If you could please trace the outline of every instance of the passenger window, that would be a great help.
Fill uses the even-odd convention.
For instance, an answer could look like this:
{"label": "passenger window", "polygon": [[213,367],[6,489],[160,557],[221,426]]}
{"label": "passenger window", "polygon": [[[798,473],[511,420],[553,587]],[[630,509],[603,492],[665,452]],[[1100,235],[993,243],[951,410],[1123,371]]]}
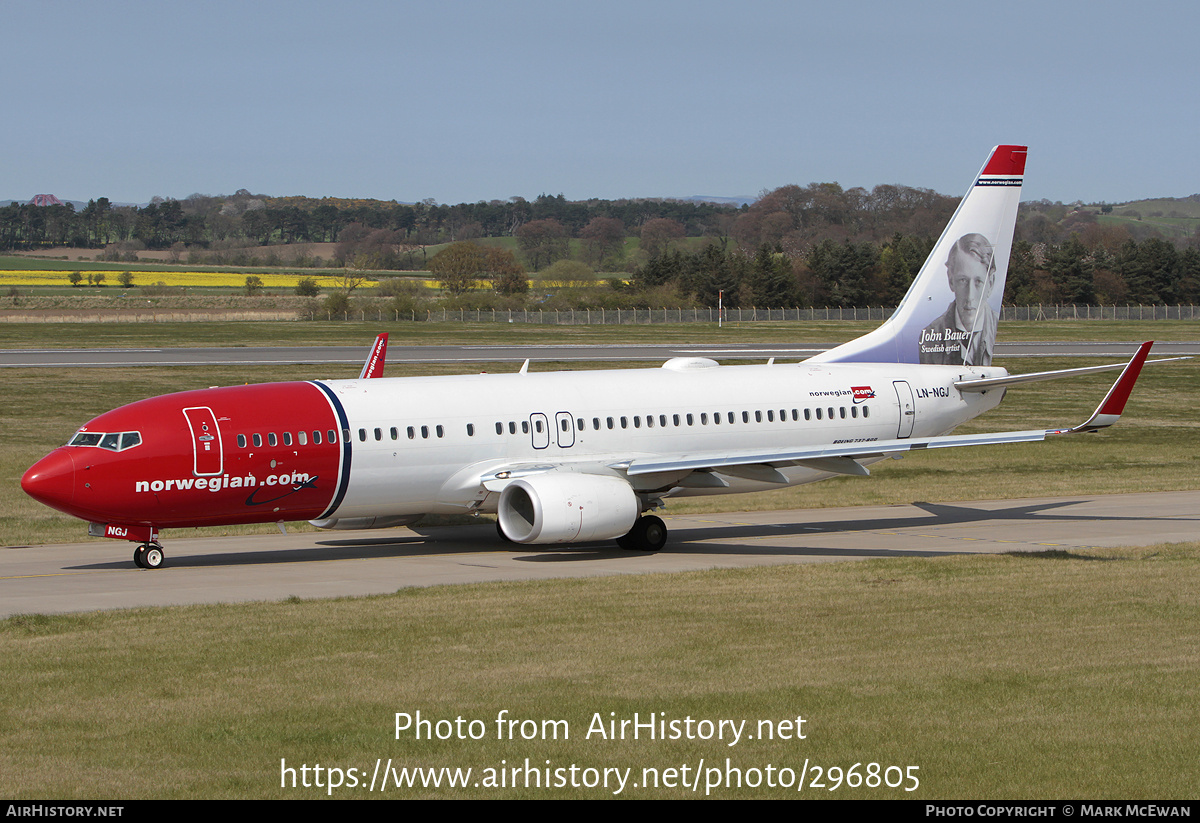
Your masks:
{"label": "passenger window", "polygon": [[424,425],[420,427],[421,435],[423,439],[427,439],[429,437],[429,433],[428,426]]}
{"label": "passenger window", "polygon": [[564,418],[560,422],[560,427],[563,432],[567,432],[569,429],[569,424],[568,420]]}
{"label": "passenger window", "polygon": [[761,410],[755,410],[755,421],[761,424],[762,420],[762,414]]}
{"label": "passenger window", "polygon": [[390,427],[389,433],[390,437],[393,441],[398,440],[398,427]]}
{"label": "passenger window", "polygon": [[299,431],[297,435],[298,444],[302,446],[307,444],[307,436],[305,431]]}
{"label": "passenger window", "polygon": [[862,409],[862,415],[864,418],[869,417],[869,407],[864,405]]}
{"label": "passenger window", "polygon": [[767,412],[767,416],[768,422],[774,422],[774,410],[768,410]]}
{"label": "passenger window", "polygon": [[247,448],[247,440],[245,434],[238,434],[237,437],[238,448]]}
{"label": "passenger window", "polygon": [[436,437],[440,438],[444,437],[444,428],[442,425],[438,425],[435,427]]}
{"label": "passenger window", "polygon": [[261,434],[255,432],[252,436],[253,445],[256,447],[262,447],[262,439]]}
{"label": "passenger window", "polygon": [[707,425],[708,421],[708,417],[707,413],[701,413],[700,417],[701,425]]}
{"label": "passenger window", "polygon": [[415,439],[415,428],[411,426],[407,427],[407,436],[409,440]]}
{"label": "passenger window", "polygon": [[283,441],[283,445],[288,446],[292,445],[292,437],[290,432],[284,432],[282,435]]}
{"label": "passenger window", "polygon": [[719,425],[721,422],[721,414],[722,413],[718,412],[713,414],[713,421],[715,425]]}
{"label": "passenger window", "polygon": [[693,414],[689,413],[686,416],[686,422],[688,426],[694,425],[694,418]]}
{"label": "passenger window", "polygon": [[593,430],[599,431],[600,427],[600,419],[597,417],[593,419]]}
{"label": "passenger window", "polygon": [[628,428],[628,418],[625,416],[621,416],[620,420],[621,428],[624,429]]}
{"label": "passenger window", "polygon": [[680,416],[677,414],[672,415],[673,425],[677,427],[680,425]]}
{"label": "passenger window", "polygon": [[[351,441],[351,431],[347,428],[342,430],[342,442],[347,443]],[[332,443],[332,437],[331,440]]]}
{"label": "passenger window", "polygon": [[374,430],[374,438],[376,441],[380,441],[383,439],[382,434],[382,429],[377,426]]}
{"label": "passenger window", "polygon": [[821,420],[823,419],[822,414],[822,410],[819,406],[815,411],[817,420]]}
{"label": "passenger window", "polygon": [[366,442],[367,436],[365,428],[360,428],[358,431],[358,435],[360,442]]}
{"label": "passenger window", "polygon": [[529,424],[528,420],[523,420],[521,424],[522,432],[524,434],[529,434]]}
{"label": "passenger window", "polygon": [[[314,430],[312,433],[312,441],[314,445],[319,445],[322,443],[321,434],[319,430]],[[332,443],[332,437],[331,440]]]}
{"label": "passenger window", "polygon": [[468,436],[474,437],[474,430],[474,426],[472,423],[468,423],[466,427],[467,432]]}
{"label": "passenger window", "polygon": [[749,415],[748,411],[743,411],[742,414],[742,422],[744,423],[748,423],[749,421]]}
{"label": "passenger window", "polygon": [[614,418],[609,417],[606,418],[607,428],[611,431],[614,427]]}
{"label": "passenger window", "polygon": [[577,429],[581,431],[585,430],[585,421],[580,417],[577,421]]}
{"label": "passenger window", "polygon": [[496,434],[501,436],[503,433],[503,424],[500,422],[496,422],[495,426]]}
{"label": "passenger window", "polygon": [[804,411],[804,418],[806,421],[811,420],[811,416],[810,409],[806,408]]}
{"label": "passenger window", "polygon": [[654,415],[648,415],[646,419],[647,427],[652,429],[654,426]]}
{"label": "passenger window", "polygon": [[270,432],[268,435],[268,444],[273,447],[278,445],[278,439],[276,433]]}
{"label": "passenger window", "polygon": [[508,425],[509,433],[512,434],[516,434],[516,425],[514,421],[510,421]]}
{"label": "passenger window", "polygon": [[851,409],[851,414],[852,418],[857,418],[858,416],[858,407],[852,406]]}

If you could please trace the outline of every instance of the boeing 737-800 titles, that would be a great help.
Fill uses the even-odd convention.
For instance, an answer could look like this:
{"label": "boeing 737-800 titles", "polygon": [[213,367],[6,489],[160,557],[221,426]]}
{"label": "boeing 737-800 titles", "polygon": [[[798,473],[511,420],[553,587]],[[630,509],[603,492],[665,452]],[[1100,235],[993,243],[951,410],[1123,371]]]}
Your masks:
{"label": "boeing 737-800 titles", "polygon": [[[497,513],[500,536],[520,544],[561,544],[615,539],[624,548],[653,551],[663,547],[668,536],[662,518],[647,514],[674,497],[749,492],[867,473],[866,465],[913,450],[1030,441],[1112,425],[1119,416],[1151,344],[1143,344],[1130,363],[1012,377],[991,362],[1026,156],[1025,146],[995,147],[894,315],[875,331],[800,363],[729,367],[699,356],[672,359],[656,369],[382,378],[387,336],[381,334],[359,378],[211,388],[151,398],[100,415],[24,474],[21,487],[39,501],[90,522],[90,533],[137,542],[136,565],[154,569],[163,563],[160,529],[308,519],[321,528],[364,529],[408,524],[429,513]],[[954,428],[999,404],[1009,384],[1123,367],[1122,374],[1089,421],[1073,428],[954,436]]]}

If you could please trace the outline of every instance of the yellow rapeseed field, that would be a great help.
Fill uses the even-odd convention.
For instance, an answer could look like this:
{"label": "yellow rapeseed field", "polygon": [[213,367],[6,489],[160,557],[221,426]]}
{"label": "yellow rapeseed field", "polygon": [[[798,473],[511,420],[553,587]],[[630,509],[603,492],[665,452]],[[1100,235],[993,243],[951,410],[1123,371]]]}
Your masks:
{"label": "yellow rapeseed field", "polygon": [[[134,271],[132,275],[134,286],[162,284],[175,287],[225,287],[244,288],[248,274],[232,272],[171,271],[155,272]],[[0,270],[0,285],[29,286],[59,286],[70,285],[67,271],[35,270]],[[252,275],[260,279],[264,288],[280,288],[295,289],[300,279],[307,277],[313,279],[321,289],[333,289],[342,285],[340,277],[297,274],[274,274],[263,273]],[[80,285],[85,286],[94,281],[97,275],[103,275],[103,282],[109,287],[119,287],[120,271],[98,271],[78,270],[82,278]],[[360,289],[378,286],[373,280],[360,283]]]}

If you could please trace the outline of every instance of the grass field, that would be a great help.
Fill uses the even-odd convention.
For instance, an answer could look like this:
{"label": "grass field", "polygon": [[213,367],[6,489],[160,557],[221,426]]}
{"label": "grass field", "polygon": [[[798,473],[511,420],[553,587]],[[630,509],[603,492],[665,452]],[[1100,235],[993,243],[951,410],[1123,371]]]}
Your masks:
{"label": "grass field", "polygon": [[[806,785],[800,797],[1195,799],[1200,717],[1200,544],[1139,549],[893,560],[667,575],[408,589],[384,597],[123,611],[52,617],[27,614],[0,621],[0,795],[13,798],[324,797],[325,789],[281,788],[281,765],[352,769],[365,785],[379,757],[396,767],[470,767],[475,781],[498,767],[630,769],[629,784],[643,782],[643,768],[701,771],[700,789],[626,787],[621,797],[702,797],[709,767],[742,769],[743,787],[714,789],[715,797],[794,797],[796,790],[766,785],[768,765],[779,780],[833,767],[845,770],[835,792]],[[1051,443],[925,453],[875,467],[874,477],[831,481],[772,494],[717,499],[715,508],[835,505],[1200,488],[1197,363],[1148,367],[1119,426],[1101,434],[1059,438]],[[261,369],[7,370],[0,463],[0,545],[81,538],[82,524],[27,501],[15,486],[21,470],[94,414],[133,399],[173,390],[265,379]],[[1000,407],[972,424],[971,431],[1060,425],[1086,418],[1113,377],[1099,376],[1014,388]],[[744,720],[755,740],[604,740],[588,731],[594,720],[632,719],[635,712],[668,720]],[[324,341],[368,344],[373,328],[314,324],[218,329],[186,324],[196,343],[309,342],[296,331],[329,335]],[[1187,324],[1081,324],[1002,326],[1002,339],[1047,339],[1087,330],[1127,339],[1190,339]],[[482,739],[418,740],[395,731],[395,714],[419,711],[424,719],[482,720]],[[605,797],[612,788],[495,789],[390,789],[388,797]],[[118,328],[95,337],[47,326],[44,345],[148,345],[165,331]],[[511,719],[565,720],[570,740],[497,740],[495,719],[504,710]],[[742,339],[789,343],[808,333],[826,343],[859,334],[860,328],[747,328]],[[872,765],[917,769],[918,789],[845,785],[847,775],[868,776]],[[417,326],[425,341],[504,342],[515,330]],[[758,723],[805,718],[803,739],[758,740]],[[716,330],[593,326],[588,334],[663,336]],[[272,369],[271,379],[357,374],[355,367]],[[1013,372],[1069,367],[1083,362],[1050,358],[1005,363]],[[524,339],[576,341],[576,329],[524,327]],[[333,796],[367,797],[365,788],[346,786]]]}
{"label": "grass field", "polygon": [[[326,789],[281,787],[282,767],[321,766],[360,770],[362,785],[334,790],[336,797],[362,797],[378,757],[400,767],[471,767],[472,782],[487,780],[484,769],[514,766],[633,769],[628,782],[643,785],[643,768],[700,770],[701,781],[726,773],[726,761],[763,785],[713,789],[713,797],[1195,799],[1200,740],[1197,736],[1200,546],[1188,545],[1137,550],[875,561],[682,574],[410,589],[372,598],[125,611],[0,621],[0,654],[6,663],[0,730],[0,794],[12,798],[120,798],[325,797]],[[587,732],[596,720],[633,719],[634,713],[668,721],[746,721],[754,740],[608,739]],[[900,767],[920,785],[794,789],[805,763],[826,770]],[[607,797],[614,788],[421,788],[419,784],[384,797]],[[481,739],[416,740],[411,732],[396,733],[396,712],[430,720],[480,720]],[[495,719],[544,720],[564,720],[568,739],[497,739]],[[759,721],[796,721],[805,739],[758,739]],[[628,787],[621,796],[639,798],[704,797],[700,789]],[[784,782],[792,769],[791,788],[769,788],[767,766]]]}

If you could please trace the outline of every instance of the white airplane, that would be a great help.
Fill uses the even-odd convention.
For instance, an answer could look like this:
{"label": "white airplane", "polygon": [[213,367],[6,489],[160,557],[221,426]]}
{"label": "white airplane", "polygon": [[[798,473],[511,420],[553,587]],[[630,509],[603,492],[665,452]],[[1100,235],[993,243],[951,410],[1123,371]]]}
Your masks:
{"label": "white airplane", "polygon": [[[277,383],[182,392],[136,402],[98,416],[24,474],[21,487],[37,500],[90,522],[89,533],[136,542],[135,564],[154,569],[163,563],[160,529],[305,519],[324,529],[368,529],[410,524],[428,513],[497,513],[500,536],[520,544],[566,544],[615,539],[622,548],[655,552],[667,543],[663,519],[647,514],[672,498],[774,489],[845,475],[868,475],[867,464],[915,450],[1031,441],[1110,426],[1118,419],[1151,345],[1145,342],[1129,363],[1016,376],[990,364],[1026,157],[1025,146],[995,147],[896,312],[878,330],[800,363],[726,367],[703,357],[672,358],[657,369],[528,373],[453,376],[382,378],[387,334],[379,336],[359,379]],[[954,428],[997,405],[1012,384],[1118,368],[1123,372],[1090,420],[1072,428],[955,436]]]}

